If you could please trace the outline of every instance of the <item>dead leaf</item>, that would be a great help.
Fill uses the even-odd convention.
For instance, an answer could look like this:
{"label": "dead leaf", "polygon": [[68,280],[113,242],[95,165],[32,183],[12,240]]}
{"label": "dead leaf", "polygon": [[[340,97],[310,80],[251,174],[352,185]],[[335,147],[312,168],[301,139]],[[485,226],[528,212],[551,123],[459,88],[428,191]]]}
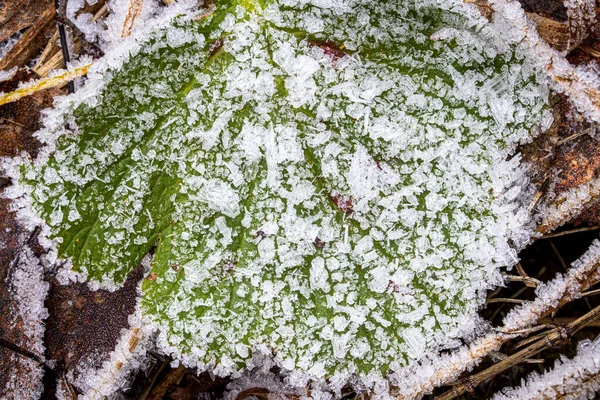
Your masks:
{"label": "dead leaf", "polygon": [[51,285],[47,301],[49,316],[46,322],[45,340],[48,358],[56,363],[57,372],[66,376],[69,383],[77,389],[86,373],[102,368],[103,362],[107,361],[122,335],[122,330],[129,327],[128,317],[134,312],[138,296],[138,286],[143,274],[143,267],[139,266],[130,275],[124,286],[113,292],[104,290],[92,291],[86,283],[71,283],[67,285],[61,285],[54,279],[50,280]]}
{"label": "dead leaf", "polygon": [[[19,399],[36,398],[42,387],[43,365],[39,362],[44,358],[41,353],[43,336],[42,310],[29,308],[29,304],[23,304],[22,300],[14,291],[14,276],[21,271],[22,265],[19,261],[23,251],[33,252],[32,257],[40,256],[41,250],[34,235],[26,230],[17,222],[15,214],[8,210],[9,200],[0,198],[0,267],[0,399]],[[42,269],[40,265],[36,265],[36,275],[28,278],[42,280]],[[46,293],[40,293],[41,298],[36,300],[42,301]]]}

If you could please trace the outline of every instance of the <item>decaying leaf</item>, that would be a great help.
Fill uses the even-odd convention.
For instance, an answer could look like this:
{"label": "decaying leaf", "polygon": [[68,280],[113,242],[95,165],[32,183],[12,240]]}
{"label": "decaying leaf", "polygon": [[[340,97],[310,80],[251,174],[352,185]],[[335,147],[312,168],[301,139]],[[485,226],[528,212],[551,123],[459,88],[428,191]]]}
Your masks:
{"label": "decaying leaf", "polygon": [[91,377],[98,374],[123,336],[123,330],[130,330],[129,318],[134,314],[139,295],[139,285],[143,272],[143,267],[139,266],[129,276],[123,287],[113,292],[102,290],[93,291],[84,283],[72,283],[63,286],[55,280],[50,281],[51,285],[46,303],[48,308],[49,317],[46,322],[45,341],[47,348],[47,357],[53,363],[55,373],[62,377],[79,392],[90,392]]}
{"label": "decaying leaf", "polygon": [[43,304],[48,285],[43,280],[43,269],[38,259],[41,249],[37,244],[34,236],[18,223],[14,214],[8,210],[9,201],[0,198],[0,272],[0,399],[17,400],[29,398],[38,398],[42,390],[43,363],[44,357],[43,334],[43,320],[47,314]]}

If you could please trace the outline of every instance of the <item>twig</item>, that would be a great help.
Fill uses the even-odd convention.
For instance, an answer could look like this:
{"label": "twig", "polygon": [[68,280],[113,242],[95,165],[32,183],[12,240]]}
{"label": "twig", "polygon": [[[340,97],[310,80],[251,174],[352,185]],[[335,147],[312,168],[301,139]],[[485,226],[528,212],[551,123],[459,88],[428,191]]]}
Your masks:
{"label": "twig", "polygon": [[40,356],[3,338],[0,338],[0,347],[8,349],[22,356],[35,361],[39,364],[45,366],[45,362],[42,356]]}
{"label": "twig", "polygon": [[492,298],[494,299],[489,299],[486,303],[486,304],[501,303],[506,303],[521,304],[525,301],[520,299],[506,298]]}
{"label": "twig", "polygon": [[157,378],[162,371],[169,363],[170,358],[165,358],[165,359],[154,374],[150,382],[144,392],[139,396],[138,400],[146,400],[152,389],[154,385]]}
{"label": "twig", "polygon": [[[62,54],[64,60],[65,66],[68,70],[68,63],[70,62],[70,58],[67,41],[65,29],[64,25],[60,22],[58,17],[56,22],[59,34],[59,38],[61,46]],[[72,80],[67,81],[68,93],[74,93],[75,87],[74,89],[74,84]],[[60,9],[60,0],[55,0],[55,5],[57,16]]]}
{"label": "twig", "polygon": [[527,286],[531,288],[536,288],[541,282],[537,279],[530,277],[525,271],[522,266],[520,262],[516,264],[516,269],[520,276],[520,279],[517,279],[517,277],[512,276],[508,279],[518,280],[522,280],[525,284]]}
{"label": "twig", "polygon": [[565,261],[553,242],[554,241],[549,241],[550,245],[551,246],[553,251],[556,255],[564,271],[568,270],[568,267]]}
{"label": "twig", "polygon": [[520,387],[505,388],[494,396],[494,400],[524,400],[561,399],[565,398],[574,399],[581,399],[592,398],[600,386],[600,360],[598,356],[600,352],[600,336],[593,341],[584,340],[579,343],[577,355],[570,359],[561,358],[555,362],[553,368],[540,375],[536,373],[530,374],[522,383]]}
{"label": "twig", "polygon": [[506,275],[506,279],[510,281],[521,282],[523,282],[527,287],[534,288],[540,283],[540,281],[534,278],[530,277],[524,277],[512,275]]}
{"label": "twig", "polygon": [[[527,290],[527,287],[522,287],[513,294],[512,293],[511,299],[513,299],[517,298],[523,293]],[[490,319],[492,320],[501,312],[505,305],[506,304],[503,304],[497,308],[496,309],[492,315]]]}
{"label": "twig", "polygon": [[589,128],[584,130],[583,131],[569,136],[557,142],[556,145],[558,146],[562,145],[567,142],[582,136],[589,133],[593,129],[595,129],[595,125],[593,128]]}
{"label": "twig", "polygon": [[590,291],[584,292],[580,295],[583,297],[589,296],[593,296],[599,294],[600,294],[600,289],[595,289]]}
{"label": "twig", "polygon": [[579,228],[563,231],[546,235],[540,237],[539,239],[548,239],[572,234],[576,233],[585,232],[586,232],[600,229],[600,225],[595,225],[595,226]]}
{"label": "twig", "polygon": [[472,376],[465,378],[464,381],[458,384],[440,396],[435,399],[439,400],[451,400],[463,394],[472,390],[484,381],[516,365],[546,349],[557,345],[566,343],[572,335],[600,317],[600,305],[583,316],[563,327],[549,333],[544,337],[526,348],[512,355],[492,366]]}
{"label": "twig", "polygon": [[170,387],[183,377],[187,369],[182,365],[180,365],[175,369],[170,370],[157,386],[152,390],[147,400],[158,400],[162,399]]}
{"label": "twig", "polygon": [[[236,396],[235,400],[242,400],[252,398],[264,399],[265,400],[272,398],[273,393],[269,389],[257,387],[255,388],[250,388],[242,391]],[[293,394],[277,393],[277,398],[284,398],[292,400],[299,400],[300,396]]]}

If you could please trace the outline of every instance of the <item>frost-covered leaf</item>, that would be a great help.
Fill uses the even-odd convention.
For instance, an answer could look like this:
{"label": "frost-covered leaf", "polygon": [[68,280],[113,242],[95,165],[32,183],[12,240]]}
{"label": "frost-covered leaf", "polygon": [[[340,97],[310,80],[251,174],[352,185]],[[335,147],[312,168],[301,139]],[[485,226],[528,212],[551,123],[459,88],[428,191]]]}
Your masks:
{"label": "frost-covered leaf", "polygon": [[513,262],[508,240],[528,236],[519,224],[525,211],[517,203],[522,180],[517,159],[506,161],[517,142],[529,139],[536,128],[546,124],[546,89],[531,63],[472,10],[460,2],[412,1],[242,1],[219,1],[216,8],[195,19],[180,17],[123,43],[92,70],[87,86],[76,96],[63,99],[39,135],[48,145],[35,164],[23,165],[20,185],[28,194],[33,208],[46,222],[60,257],[70,260],[73,270],[102,285],[118,284],[154,245],[152,272],[144,283],[143,312],[160,330],[159,345],[190,363],[224,373],[241,368],[256,351],[275,351],[281,366],[318,376],[349,373],[380,375],[396,365],[404,365],[469,330],[484,289],[500,281],[497,267]]}

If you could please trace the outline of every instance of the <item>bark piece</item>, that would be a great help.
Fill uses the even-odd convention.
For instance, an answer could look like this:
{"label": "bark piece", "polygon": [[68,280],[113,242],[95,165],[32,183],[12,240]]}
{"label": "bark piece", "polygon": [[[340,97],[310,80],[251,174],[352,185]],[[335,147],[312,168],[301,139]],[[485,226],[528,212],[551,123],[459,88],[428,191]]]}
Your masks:
{"label": "bark piece", "polygon": [[7,70],[16,66],[20,67],[26,65],[31,59],[37,55],[39,51],[48,41],[54,30],[54,21],[55,9],[51,4],[44,11],[34,25],[29,28],[23,35],[16,44],[0,61],[0,70]]}
{"label": "bark piece", "polygon": [[0,2],[0,41],[4,41],[9,37],[23,29],[35,24],[42,16],[44,12],[49,6],[53,6],[53,0],[5,0]]}

